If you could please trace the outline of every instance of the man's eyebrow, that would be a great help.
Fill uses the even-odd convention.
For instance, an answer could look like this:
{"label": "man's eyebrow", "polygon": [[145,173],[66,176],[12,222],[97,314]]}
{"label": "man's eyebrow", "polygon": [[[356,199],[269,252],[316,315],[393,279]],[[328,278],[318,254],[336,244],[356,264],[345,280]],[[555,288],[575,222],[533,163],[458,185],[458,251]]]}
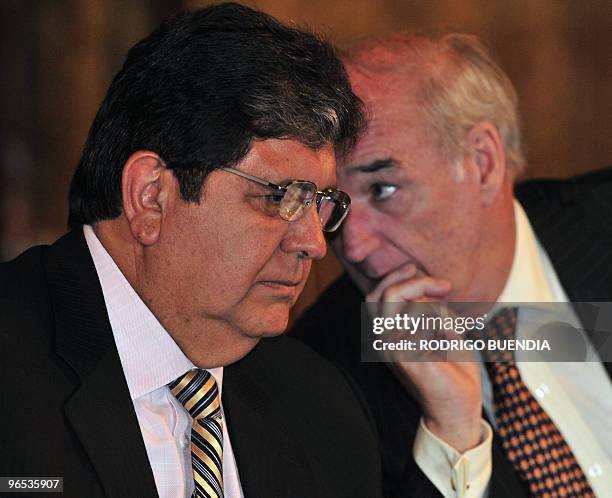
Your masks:
{"label": "man's eyebrow", "polygon": [[[278,182],[270,182],[277,186],[285,186],[289,183],[293,181],[301,181],[301,178],[288,177],[283,180],[277,183]],[[302,180],[305,181],[312,181],[317,187],[319,189],[322,191],[328,190],[329,189],[333,189],[337,190],[337,183],[328,184],[327,186],[321,186],[312,180]]]}
{"label": "man's eyebrow", "polygon": [[377,172],[381,170],[395,168],[399,167],[398,161],[392,158],[387,158],[385,159],[378,159],[365,164],[357,165],[350,168],[350,173],[372,173]]}

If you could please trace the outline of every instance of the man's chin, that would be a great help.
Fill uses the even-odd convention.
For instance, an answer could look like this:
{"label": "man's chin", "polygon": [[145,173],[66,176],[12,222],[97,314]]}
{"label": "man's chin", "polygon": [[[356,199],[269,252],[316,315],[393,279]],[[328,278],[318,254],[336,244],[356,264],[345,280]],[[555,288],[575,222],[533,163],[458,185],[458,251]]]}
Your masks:
{"label": "man's chin", "polygon": [[259,319],[252,323],[243,330],[244,335],[253,338],[275,337],[281,335],[287,330],[289,319],[289,312],[290,306],[286,305],[285,304],[286,310],[276,310],[272,313],[270,313],[260,316]]}

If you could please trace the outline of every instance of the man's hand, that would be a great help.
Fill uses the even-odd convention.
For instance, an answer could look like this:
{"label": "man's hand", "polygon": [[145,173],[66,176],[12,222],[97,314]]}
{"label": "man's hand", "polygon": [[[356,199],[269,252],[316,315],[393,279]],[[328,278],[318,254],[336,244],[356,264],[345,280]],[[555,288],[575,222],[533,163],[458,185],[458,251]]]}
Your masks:
{"label": "man's hand", "polygon": [[[405,388],[415,396],[422,408],[425,424],[431,432],[461,453],[477,446],[480,442],[481,412],[482,406],[479,364],[475,360],[471,362],[407,362],[393,361],[392,357],[389,366]],[[386,275],[368,295],[365,300],[370,303],[378,303],[381,315],[397,313],[399,304],[404,312],[408,311],[411,303],[435,302],[442,301],[451,292],[451,283],[447,280],[433,277],[420,273],[413,264],[408,264]]]}

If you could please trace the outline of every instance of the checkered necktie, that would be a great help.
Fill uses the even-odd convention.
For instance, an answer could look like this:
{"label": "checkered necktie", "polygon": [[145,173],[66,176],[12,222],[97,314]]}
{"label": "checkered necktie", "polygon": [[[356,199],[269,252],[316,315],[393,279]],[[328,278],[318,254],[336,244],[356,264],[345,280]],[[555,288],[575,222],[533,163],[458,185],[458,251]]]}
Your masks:
{"label": "checkered necktie", "polygon": [[[512,351],[503,351],[500,362],[485,363],[493,386],[495,417],[505,453],[521,480],[526,483],[533,497],[568,498],[573,497],[590,498],[595,496],[571,449],[554,423],[531,393],[522,380]],[[517,315],[517,308],[505,308],[492,318],[487,327],[488,338],[505,339],[514,338]]]}
{"label": "checkered necktie", "polygon": [[193,420],[191,435],[191,444],[192,466],[195,490],[191,498],[223,498],[222,450],[223,444],[223,421],[220,409],[220,397],[216,382],[213,376],[207,370],[191,370],[168,385],[172,393],[188,411]]}

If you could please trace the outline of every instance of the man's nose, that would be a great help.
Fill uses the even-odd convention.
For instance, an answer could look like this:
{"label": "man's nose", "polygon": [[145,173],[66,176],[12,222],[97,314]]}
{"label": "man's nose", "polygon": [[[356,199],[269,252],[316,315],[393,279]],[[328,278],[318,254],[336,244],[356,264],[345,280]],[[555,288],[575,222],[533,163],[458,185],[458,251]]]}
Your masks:
{"label": "man's nose", "polygon": [[306,209],[300,218],[291,222],[286,235],[280,247],[286,252],[297,252],[310,259],[320,259],[324,257],[327,251],[327,245],[324,237],[318,212],[315,205],[313,205]]}
{"label": "man's nose", "polygon": [[361,262],[378,247],[379,242],[374,229],[374,221],[366,209],[354,204],[351,209],[341,228],[341,256],[348,262],[356,264]]}

